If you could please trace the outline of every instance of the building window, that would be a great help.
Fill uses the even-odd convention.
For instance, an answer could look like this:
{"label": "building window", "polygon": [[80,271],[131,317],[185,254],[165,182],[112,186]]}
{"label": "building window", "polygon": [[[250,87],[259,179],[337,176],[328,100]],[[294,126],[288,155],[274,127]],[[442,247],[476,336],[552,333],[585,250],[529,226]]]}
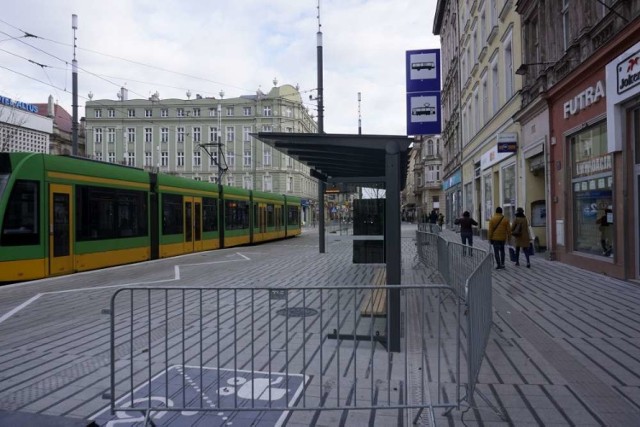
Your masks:
{"label": "building window", "polygon": [[291,107],[287,106],[286,108],[285,106],[285,117],[289,117],[289,118],[293,117],[293,111]]}
{"label": "building window", "polygon": [[571,148],[573,214],[574,218],[573,235],[574,250],[587,253],[609,257],[613,255],[615,228],[613,205],[613,160],[607,149],[606,123],[601,123],[596,125],[570,137],[569,141]]}
{"label": "building window", "polygon": [[136,136],[135,132],[135,128],[127,128],[127,141],[130,143],[135,143],[136,141],[135,135]]}
{"label": "building window", "polygon": [[272,116],[272,107],[270,106],[264,106],[263,109],[263,116]]}
{"label": "building window", "polygon": [[262,132],[272,132],[272,126],[270,125],[262,125]]}
{"label": "building window", "polygon": [[216,109],[214,107],[210,107],[212,108],[209,108],[209,117],[215,117],[216,115]]}
{"label": "building window", "polygon": [[486,76],[485,76],[482,81],[482,126],[484,126],[488,121],[488,113],[489,115],[488,106],[488,96],[489,96]]}
{"label": "building window", "polygon": [[166,143],[168,143],[169,139],[169,128],[164,127],[162,128],[161,129],[161,142]]}
{"label": "building window", "polygon": [[95,128],[94,131],[94,140],[95,144],[101,144],[103,141],[103,129],[101,128]]}
{"label": "building window", "polygon": [[500,102],[499,90],[500,86],[500,82],[499,78],[497,58],[491,63],[492,91],[492,115],[496,114],[499,108]]}
{"label": "building window", "polygon": [[145,128],[144,130],[145,138],[145,142],[147,143],[151,143],[152,141],[152,128]]}
{"label": "building window", "polygon": [[200,143],[201,141],[201,128],[199,127],[194,127],[193,130],[193,142],[196,143]]}
{"label": "building window", "polygon": [[235,167],[235,156],[233,152],[232,151],[230,151],[226,153],[227,166],[231,169]]}
{"label": "building window", "polygon": [[233,106],[230,106],[226,107],[226,116],[234,116],[234,108]]}
{"label": "building window", "polygon": [[95,118],[101,118],[102,116],[102,110],[100,109],[95,109],[94,112],[95,114]]}
{"label": "building window", "polygon": [[266,175],[263,178],[263,191],[269,192],[273,191],[272,182],[272,176]]}
{"label": "building window", "polygon": [[111,118],[115,118],[115,110],[110,108],[110,109],[107,110],[108,114],[108,117]]}
{"label": "building window", "polygon": [[266,166],[271,166],[272,158],[272,156],[271,147],[264,145],[263,152],[263,165]]}
{"label": "building window", "polygon": [[184,167],[184,159],[185,161],[184,152],[182,151],[178,151],[177,154],[177,166],[180,167]]}
{"label": "building window", "polygon": [[102,161],[102,153],[101,151],[97,151],[96,153],[95,151],[95,159],[99,161]]}
{"label": "building window", "polygon": [[107,131],[107,142],[110,144],[112,144],[116,142],[116,128],[108,128]]}
{"label": "building window", "polygon": [[216,127],[209,127],[209,142],[218,142],[218,128]]}
{"label": "building window", "polygon": [[178,108],[177,111],[177,117],[184,117],[184,109],[182,108]]}
{"label": "building window", "polygon": [[135,109],[128,109],[128,117],[135,117]]}
{"label": "building window", "polygon": [[509,38],[504,44],[504,48],[505,78],[505,99],[506,101],[510,100],[514,93],[513,80],[513,75],[514,71],[513,68],[513,64],[512,41],[510,35]]}
{"label": "building window", "polygon": [[145,109],[145,117],[152,117],[152,109]]}
{"label": "building window", "polygon": [[176,135],[177,139],[176,139],[178,143],[184,143],[185,137],[185,128],[183,127],[178,127],[176,130]]}
{"label": "building window", "polygon": [[201,109],[199,108],[193,108],[193,116],[196,117],[200,117],[201,113]]}
{"label": "building window", "polygon": [[293,158],[288,156],[286,157],[287,159],[287,167],[289,168],[293,168]]}
{"label": "building window", "polygon": [[169,115],[168,113],[168,109],[167,108],[163,108],[162,110],[161,108],[161,117],[168,117]]}
{"label": "building window", "polygon": [[215,148],[210,151],[210,166],[213,167],[217,166],[218,156],[218,150],[219,149]]}
{"label": "building window", "polygon": [[151,151],[147,151],[145,152],[144,165],[146,167],[151,167],[152,165],[152,153]]}
{"label": "building window", "polygon": [[250,167],[252,164],[252,155],[251,144],[249,143],[244,143],[243,152],[243,166],[246,167]]}
{"label": "building window", "polygon": [[161,154],[161,166],[166,167],[167,167],[169,162],[168,151],[162,151]]}
{"label": "building window", "polygon": [[252,127],[250,126],[244,126],[243,129],[243,141],[245,142],[249,142],[251,141],[251,137],[250,134],[252,131]]}
{"label": "building window", "polygon": [[126,163],[128,166],[135,167],[136,165],[136,159],[135,152],[127,152],[129,153],[125,153],[126,159]]}
{"label": "building window", "polygon": [[228,175],[226,179],[228,187],[229,186],[234,186],[235,184],[233,175]]}
{"label": "building window", "polygon": [[289,176],[288,178],[287,176],[287,192],[293,192],[294,185],[293,184],[293,177]]}
{"label": "building window", "polygon": [[563,40],[563,46],[565,52],[568,48],[570,43],[571,37],[570,32],[569,9],[569,0],[562,0],[562,5],[561,14],[562,18]]}
{"label": "building window", "polygon": [[492,177],[491,173],[486,173],[483,178],[484,184],[484,221],[489,221],[493,214],[493,209],[494,209],[493,205],[492,184]]}
{"label": "building window", "polygon": [[503,213],[507,219],[511,219],[515,213],[516,205],[515,207],[516,199],[516,195],[515,164],[504,167],[502,170],[502,201]]}
{"label": "building window", "polygon": [[246,189],[252,189],[253,187],[252,176],[244,176],[243,179],[243,188]]}
{"label": "building window", "polygon": [[108,152],[108,162],[111,163],[116,163],[116,159],[115,152]]}
{"label": "building window", "polygon": [[234,142],[235,138],[235,127],[233,126],[229,126],[227,127],[226,128],[226,142]]}
{"label": "building window", "polygon": [[251,116],[251,107],[243,107],[243,115],[246,116]]}
{"label": "building window", "polygon": [[194,151],[193,156],[193,166],[196,167],[200,167],[201,165],[201,152],[199,151]]}

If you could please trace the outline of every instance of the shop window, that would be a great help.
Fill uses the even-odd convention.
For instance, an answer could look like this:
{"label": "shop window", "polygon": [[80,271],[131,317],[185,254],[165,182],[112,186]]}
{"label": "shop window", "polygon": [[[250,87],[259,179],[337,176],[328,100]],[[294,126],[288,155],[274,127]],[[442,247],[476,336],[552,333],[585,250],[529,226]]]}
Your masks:
{"label": "shop window", "polygon": [[573,223],[573,250],[608,257],[613,255],[614,241],[613,180],[612,157],[607,151],[606,130],[606,123],[601,123],[570,137],[570,142],[572,158],[572,192],[574,225]]}

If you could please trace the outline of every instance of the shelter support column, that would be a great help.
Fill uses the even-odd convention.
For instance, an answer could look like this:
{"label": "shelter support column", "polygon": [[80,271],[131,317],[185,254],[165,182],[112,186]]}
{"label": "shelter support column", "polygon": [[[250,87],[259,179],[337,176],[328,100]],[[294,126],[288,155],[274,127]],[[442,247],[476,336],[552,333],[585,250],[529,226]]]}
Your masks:
{"label": "shelter support column", "polygon": [[[385,212],[385,237],[386,281],[387,285],[401,285],[401,239],[400,216],[401,157],[399,144],[395,141],[387,143],[386,147],[385,164],[386,195]],[[400,290],[390,291],[388,313],[389,318],[387,336],[388,350],[394,352],[401,352],[400,331],[401,327],[400,320],[401,313]]]}
{"label": "shelter support column", "polygon": [[324,181],[318,179],[318,210],[319,240],[319,253],[325,253],[325,204],[324,197],[325,189],[326,185]]}

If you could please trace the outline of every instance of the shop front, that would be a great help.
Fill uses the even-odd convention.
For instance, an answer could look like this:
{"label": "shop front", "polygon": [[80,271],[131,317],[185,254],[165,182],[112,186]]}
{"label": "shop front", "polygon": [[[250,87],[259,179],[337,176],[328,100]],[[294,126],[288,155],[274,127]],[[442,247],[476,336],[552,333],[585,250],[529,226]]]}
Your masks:
{"label": "shop front", "polygon": [[612,254],[623,270],[620,276],[629,279],[640,280],[640,41],[625,50],[606,65],[606,127],[607,153],[614,153],[614,184],[618,183],[628,191],[613,191],[614,205],[619,209],[607,213],[613,227],[606,232],[613,235],[614,248]]}
{"label": "shop front", "polygon": [[483,235],[486,235],[486,230],[488,223],[495,211],[497,207],[502,207],[505,218],[512,221],[517,207],[516,192],[516,157],[514,152],[499,152],[497,143],[482,154],[480,162],[480,172],[482,179],[482,219]]}
{"label": "shop front", "polygon": [[454,224],[454,220],[462,215],[462,203],[463,205],[462,196],[462,173],[461,169],[456,170],[456,171],[443,181],[443,191],[445,196],[446,206],[444,214],[446,223],[449,228],[453,228]]}
{"label": "shop front", "polygon": [[583,268],[604,273],[616,277],[623,277],[624,260],[620,255],[622,243],[618,235],[621,228],[619,222],[623,210],[622,157],[620,152],[610,151],[607,133],[608,126],[606,111],[605,68],[590,67],[591,73],[585,70],[572,79],[568,78],[562,89],[555,88],[550,106],[551,118],[551,162],[553,166],[550,171],[550,217],[553,254],[557,260]]}

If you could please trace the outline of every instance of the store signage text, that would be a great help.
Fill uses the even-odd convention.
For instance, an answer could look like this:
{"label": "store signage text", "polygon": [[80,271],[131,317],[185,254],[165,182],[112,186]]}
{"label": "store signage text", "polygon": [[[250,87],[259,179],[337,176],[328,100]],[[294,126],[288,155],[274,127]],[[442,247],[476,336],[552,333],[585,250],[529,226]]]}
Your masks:
{"label": "store signage text", "polygon": [[517,133],[504,133],[497,135],[497,153],[515,153],[517,150]]}
{"label": "store signage text", "polygon": [[620,94],[640,84],[640,51],[637,51],[616,65],[617,73],[617,93]]}
{"label": "store signage text", "polygon": [[10,98],[6,97],[0,96],[0,104],[24,110],[29,112],[36,113],[38,112],[38,107],[34,105],[26,103],[19,101],[15,101]]}
{"label": "store signage text", "polygon": [[591,158],[585,161],[576,162],[576,176],[591,175],[611,170],[612,166],[611,155],[607,154],[600,156]]}
{"label": "store signage text", "polygon": [[605,97],[605,92],[603,83],[600,79],[596,84],[595,87],[591,86],[581,92],[572,99],[564,103],[564,118],[567,119],[572,115],[576,115],[591,105],[597,102],[601,99]]}

